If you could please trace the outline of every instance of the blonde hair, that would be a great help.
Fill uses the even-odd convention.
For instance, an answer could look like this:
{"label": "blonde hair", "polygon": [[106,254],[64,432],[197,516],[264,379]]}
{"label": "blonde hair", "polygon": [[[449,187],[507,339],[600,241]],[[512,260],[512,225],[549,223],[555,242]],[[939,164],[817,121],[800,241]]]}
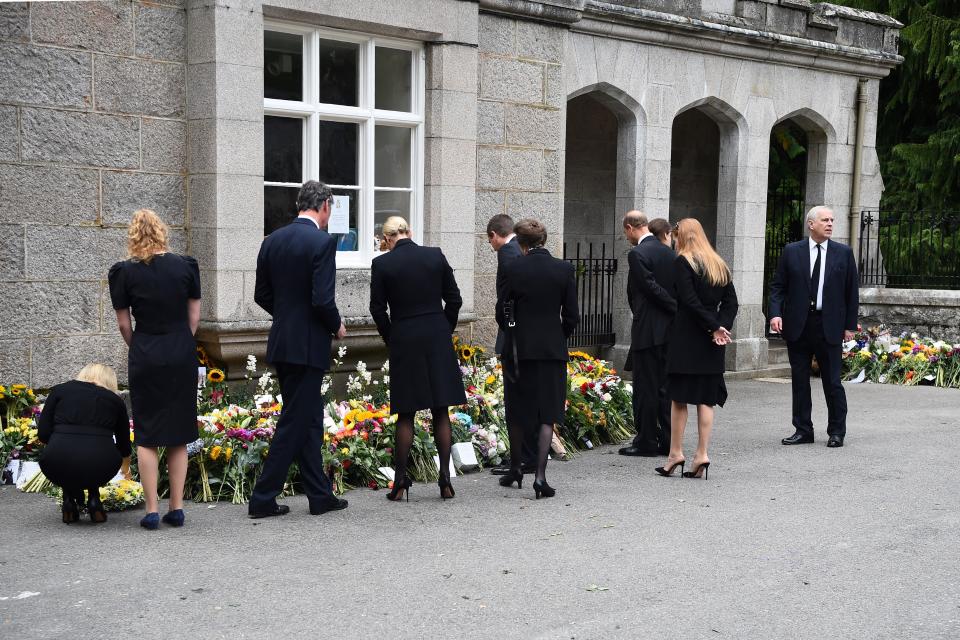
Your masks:
{"label": "blonde hair", "polygon": [[156,253],[162,253],[168,251],[168,227],[155,212],[149,209],[140,209],[135,211],[128,228],[128,249],[129,257],[146,263],[150,262]]}
{"label": "blonde hair", "polygon": [[409,227],[407,222],[402,216],[391,216],[383,223],[382,230],[383,237],[393,236],[399,233],[409,233]]}
{"label": "blonde hair", "polygon": [[715,286],[724,286],[731,281],[731,273],[729,267],[720,255],[714,250],[706,236],[700,222],[693,218],[685,218],[678,222],[675,229],[676,248],[679,255],[684,257],[697,273],[703,275],[709,284]]}
{"label": "blonde hair", "polygon": [[95,384],[101,387],[114,391],[118,391],[118,385],[116,372],[110,366],[98,363],[92,363],[83,367],[76,377],[76,380]]}

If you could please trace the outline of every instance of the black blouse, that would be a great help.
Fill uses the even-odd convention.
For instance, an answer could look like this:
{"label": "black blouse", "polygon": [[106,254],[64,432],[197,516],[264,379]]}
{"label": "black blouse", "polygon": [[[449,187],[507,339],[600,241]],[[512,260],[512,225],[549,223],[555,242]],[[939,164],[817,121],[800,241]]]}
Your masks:
{"label": "black blouse", "polygon": [[124,402],[116,393],[92,383],[73,380],[52,387],[38,421],[38,439],[46,444],[59,427],[68,426],[101,429],[114,434],[117,449],[124,457],[129,456],[131,452],[129,418]]}
{"label": "black blouse", "polygon": [[108,275],[112,305],[116,310],[130,308],[137,322],[136,329],[148,333],[169,333],[177,330],[188,324],[188,299],[201,299],[199,268],[195,258],[171,253],[163,253],[155,256],[149,263],[131,260],[116,263],[109,271]]}

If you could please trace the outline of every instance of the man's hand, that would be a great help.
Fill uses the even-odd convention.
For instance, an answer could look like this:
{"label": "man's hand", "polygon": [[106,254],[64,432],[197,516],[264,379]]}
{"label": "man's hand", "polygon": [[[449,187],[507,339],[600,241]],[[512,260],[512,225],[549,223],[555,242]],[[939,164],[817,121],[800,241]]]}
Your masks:
{"label": "man's hand", "polygon": [[855,334],[853,331],[845,330],[844,335],[844,341],[847,342],[854,340]]}
{"label": "man's hand", "polygon": [[770,328],[772,332],[777,333],[782,333],[782,317],[775,317],[770,320]]}
{"label": "man's hand", "polygon": [[342,339],[347,335],[347,331],[342,321],[339,329],[336,335],[337,339]]}

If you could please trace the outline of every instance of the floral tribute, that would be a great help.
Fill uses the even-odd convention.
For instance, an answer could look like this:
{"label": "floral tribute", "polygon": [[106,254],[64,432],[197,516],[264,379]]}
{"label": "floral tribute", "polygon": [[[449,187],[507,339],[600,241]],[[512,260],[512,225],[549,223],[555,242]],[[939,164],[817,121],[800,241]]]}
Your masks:
{"label": "floral tribute", "polygon": [[941,387],[960,388],[960,345],[920,336],[916,333],[904,333],[895,335],[882,325],[864,330],[859,327],[852,340],[843,344],[842,379],[906,385],[931,385]]}
{"label": "floral tribute", "polygon": [[36,420],[42,408],[40,400],[33,389],[23,384],[0,385],[0,472],[4,472],[11,461],[37,461],[42,445],[37,438],[37,429]]}

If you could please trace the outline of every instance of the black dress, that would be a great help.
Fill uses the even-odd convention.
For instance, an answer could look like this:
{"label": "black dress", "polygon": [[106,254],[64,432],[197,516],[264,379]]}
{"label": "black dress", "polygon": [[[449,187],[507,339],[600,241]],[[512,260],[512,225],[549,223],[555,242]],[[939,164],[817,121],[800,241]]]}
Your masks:
{"label": "black dress", "polygon": [[466,402],[462,376],[452,343],[452,331],[456,326],[462,299],[451,268],[439,248],[420,246],[408,239],[400,239],[390,252],[372,260],[370,311],[380,334],[389,348],[390,376],[390,405],[392,413],[408,413],[427,408],[455,406]]}
{"label": "black dress", "polygon": [[678,311],[673,324],[667,352],[668,394],[671,400],[685,404],[724,405],[727,395],[723,374],[725,370],[725,347],[714,344],[711,333],[721,326],[731,330],[738,310],[736,291],[732,282],[722,286],[710,285],[702,275],[698,274],[684,257],[679,256],[674,260]]}
{"label": "black dress", "polygon": [[136,322],[129,350],[129,383],[136,445],[149,447],[184,445],[198,438],[196,413],[197,391],[197,370],[196,343],[189,326],[188,300],[201,298],[198,264],[194,258],[170,253],[156,255],[149,263],[131,260],[116,263],[109,271],[109,282],[112,302],[114,309],[130,308]]}
{"label": "black dress", "polygon": [[[506,265],[503,295],[497,306],[497,321],[506,336],[503,352],[504,367],[513,367],[514,356],[518,362],[516,379],[512,381],[505,374],[506,419],[508,423],[521,425],[525,429],[532,429],[541,424],[564,424],[567,392],[567,366],[568,358],[567,339],[573,332],[579,320],[575,272],[572,264],[554,257],[544,248],[535,248]],[[504,316],[503,302],[512,300],[514,304],[515,327],[508,327]]]}
{"label": "black dress", "polygon": [[38,421],[38,438],[46,444],[40,456],[39,464],[45,476],[54,483],[62,487],[68,495],[75,495],[85,489],[94,489],[107,483],[119,470],[123,457],[130,455],[129,419],[125,404],[116,393],[91,383],[73,380],[52,387]]}

